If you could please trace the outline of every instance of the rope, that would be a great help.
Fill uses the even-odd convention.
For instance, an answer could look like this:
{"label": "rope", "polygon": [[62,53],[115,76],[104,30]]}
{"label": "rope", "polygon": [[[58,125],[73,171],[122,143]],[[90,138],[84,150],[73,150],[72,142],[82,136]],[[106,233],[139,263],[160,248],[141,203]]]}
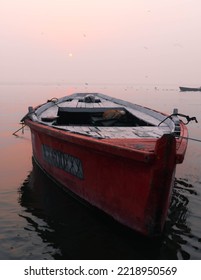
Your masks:
{"label": "rope", "polygon": [[13,135],[18,136],[16,133],[20,131],[21,130],[22,130],[22,134],[24,134],[24,127],[27,125],[23,123],[21,123],[22,125],[22,127],[14,132]]}
{"label": "rope", "polygon": [[[32,107],[28,107],[31,108],[31,112],[29,108],[29,111],[21,120],[22,127],[11,134],[17,136],[18,136],[17,133],[18,132],[21,130],[22,130],[22,134],[24,134],[24,128],[26,125],[24,122],[25,119],[31,114],[35,113],[35,111]],[[52,102],[58,107],[59,107],[56,103],[58,102],[58,98],[52,97],[54,98],[52,98],[45,103],[44,103],[41,105],[40,106],[44,105],[48,102]]]}
{"label": "rope", "polygon": [[186,140],[190,140],[194,141],[199,142],[201,143],[201,139],[199,139],[188,137],[179,136],[179,138],[186,139]]}
{"label": "rope", "polygon": [[171,119],[173,116],[179,116],[187,118],[186,119],[186,123],[182,122],[186,125],[191,121],[195,121],[197,124],[198,122],[196,118],[197,117],[190,117],[187,115],[182,114],[178,113],[174,113],[168,116],[159,123],[158,126],[159,126],[169,118]]}

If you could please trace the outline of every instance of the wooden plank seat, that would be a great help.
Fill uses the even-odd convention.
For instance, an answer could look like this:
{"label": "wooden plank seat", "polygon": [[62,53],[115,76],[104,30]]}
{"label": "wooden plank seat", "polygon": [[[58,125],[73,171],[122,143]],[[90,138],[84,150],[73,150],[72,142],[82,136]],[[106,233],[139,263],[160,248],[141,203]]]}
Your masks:
{"label": "wooden plank seat", "polygon": [[79,102],[93,103],[99,103],[102,101],[98,98],[94,98],[93,102],[87,102],[86,99],[87,98],[82,98],[78,99]]}
{"label": "wooden plank seat", "polygon": [[75,108],[71,107],[59,107],[58,110],[58,115],[64,113],[75,113],[73,114],[80,113],[91,114],[95,113],[95,114],[99,113],[103,113],[107,110],[112,110],[110,109],[119,110],[125,111],[127,110],[123,107],[96,107],[90,108],[84,107],[86,108],[74,107]]}

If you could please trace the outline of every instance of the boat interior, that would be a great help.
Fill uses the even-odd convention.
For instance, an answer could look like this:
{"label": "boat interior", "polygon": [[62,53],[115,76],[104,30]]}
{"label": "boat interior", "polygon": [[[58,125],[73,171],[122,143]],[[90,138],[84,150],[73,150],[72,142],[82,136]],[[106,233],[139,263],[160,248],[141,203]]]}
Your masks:
{"label": "boat interior", "polygon": [[75,94],[70,97],[65,97],[55,101],[51,101],[40,107],[35,111],[36,120],[46,125],[51,126],[57,129],[68,131],[97,138],[138,138],[140,137],[157,138],[161,137],[164,133],[170,133],[170,131],[174,131],[175,128],[171,120],[167,120],[159,126],[157,125],[166,117],[160,113],[138,105],[122,101],[112,98],[110,99],[101,94],[80,96],[80,94]]}
{"label": "boat interior", "polygon": [[123,107],[118,107],[110,108],[106,107],[92,108],[75,108],[63,107],[59,107],[56,120],[55,119],[54,125],[76,125],[81,126],[79,125],[96,126],[105,126],[109,127],[113,126],[124,127],[149,126],[152,125],[138,118],[129,112]]}

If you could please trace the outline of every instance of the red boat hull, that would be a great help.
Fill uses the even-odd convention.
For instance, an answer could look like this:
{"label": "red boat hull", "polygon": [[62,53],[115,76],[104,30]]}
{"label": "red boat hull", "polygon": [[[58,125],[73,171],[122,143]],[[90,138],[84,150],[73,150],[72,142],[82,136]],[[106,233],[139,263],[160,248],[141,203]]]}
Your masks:
{"label": "red boat hull", "polygon": [[[64,131],[54,129],[32,121],[27,119],[25,122],[31,129],[33,152],[34,157],[43,170],[63,186],[74,193],[79,197],[108,214],[121,223],[147,236],[159,235],[163,229],[170,200],[174,178],[176,163],[182,162],[187,144],[181,141],[178,142],[172,135],[165,135],[158,140],[154,139],[141,140],[137,139],[129,139],[126,144],[124,139],[106,140],[98,140],[85,136],[77,135]],[[183,126],[183,135],[185,136],[187,132]]]}

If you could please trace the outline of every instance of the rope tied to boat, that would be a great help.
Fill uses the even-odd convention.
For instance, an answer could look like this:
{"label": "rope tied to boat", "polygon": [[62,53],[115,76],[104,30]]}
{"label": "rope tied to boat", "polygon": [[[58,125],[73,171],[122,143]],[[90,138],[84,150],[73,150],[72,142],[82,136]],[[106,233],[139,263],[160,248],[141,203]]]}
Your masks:
{"label": "rope tied to boat", "polygon": [[[31,106],[29,107],[28,108],[28,113],[21,119],[20,123],[22,126],[21,128],[12,133],[13,135],[18,136],[17,133],[18,132],[21,130],[22,132],[23,135],[24,133],[24,128],[26,125],[24,121],[26,120],[24,119],[30,118],[28,117],[32,114],[35,114],[36,107],[35,109]],[[49,100],[47,100],[47,102],[42,104],[39,106],[37,108],[49,102],[53,102],[57,107],[59,107],[56,103],[58,102],[58,98],[54,97]]]}
{"label": "rope tied to boat", "polygon": [[201,143],[201,139],[198,139],[189,137],[179,136],[178,138],[189,140],[195,141]]}
{"label": "rope tied to boat", "polygon": [[18,136],[17,133],[18,132],[21,130],[23,135],[24,133],[24,129],[26,125],[24,122],[19,123],[23,126],[22,127],[14,132],[12,134],[16,136]]}
{"label": "rope tied to boat", "polygon": [[198,122],[196,118],[197,117],[190,117],[187,115],[182,114],[178,113],[172,113],[172,114],[168,116],[159,123],[158,126],[159,126],[169,118],[172,119],[173,116],[178,116],[186,118],[186,122],[184,122],[181,120],[186,126],[190,121],[195,121],[197,124]]}
{"label": "rope tied to boat", "polygon": [[[177,116],[183,117],[186,118],[186,122],[184,122],[181,120],[179,121],[181,121],[186,125],[191,121],[195,121],[197,124],[198,122],[196,118],[197,117],[190,117],[187,115],[176,112],[173,113],[165,118],[165,119],[161,121],[158,125],[159,126],[166,120],[169,118],[172,119],[172,117]],[[175,135],[175,133],[173,133],[174,136],[178,138],[187,139],[185,140],[190,140],[194,141],[199,142],[201,143],[201,139],[191,138],[193,137],[187,137]]]}
{"label": "rope tied to boat", "polygon": [[20,131],[21,130],[22,130],[22,134],[24,134],[24,127],[26,126],[25,121],[25,119],[30,118],[28,117],[32,114],[35,114],[35,111],[31,105],[29,108],[28,106],[28,113],[21,119],[20,123],[22,126],[21,128],[12,133],[13,135],[18,136],[16,133]]}

